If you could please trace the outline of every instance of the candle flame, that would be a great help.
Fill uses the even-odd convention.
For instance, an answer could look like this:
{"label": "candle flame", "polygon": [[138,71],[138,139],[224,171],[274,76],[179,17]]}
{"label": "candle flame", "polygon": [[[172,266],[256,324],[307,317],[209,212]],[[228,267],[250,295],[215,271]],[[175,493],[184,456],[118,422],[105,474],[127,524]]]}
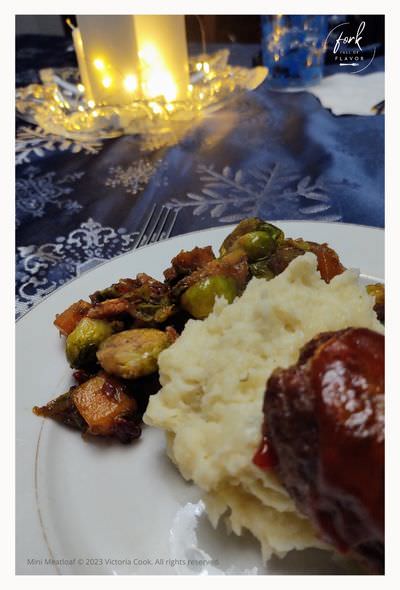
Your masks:
{"label": "candle flame", "polygon": [[93,62],[94,65],[99,71],[103,71],[105,68],[104,62],[100,58],[96,58]]}
{"label": "candle flame", "polygon": [[149,78],[145,84],[146,91],[150,97],[164,96],[167,101],[170,102],[175,100],[177,95],[177,89],[172,77],[168,71],[162,70],[154,70]]}
{"label": "candle flame", "polygon": [[152,109],[155,114],[160,114],[162,113],[162,109],[157,103],[152,101],[153,102],[149,102],[149,105],[151,109]]}
{"label": "candle flame", "polygon": [[110,76],[106,76],[102,79],[102,83],[105,88],[109,88],[111,86],[112,82],[112,78]]}
{"label": "candle flame", "polygon": [[123,83],[125,88],[128,92],[133,92],[137,89],[138,83],[137,78],[136,76],[132,74],[133,75],[127,75],[124,79]]}
{"label": "candle flame", "polygon": [[173,77],[166,67],[161,55],[157,50],[155,46],[149,43],[142,47],[139,52],[139,56],[141,64],[142,74],[142,85],[144,93],[148,98],[154,98],[163,95],[168,102],[174,101],[177,96],[178,90]]}

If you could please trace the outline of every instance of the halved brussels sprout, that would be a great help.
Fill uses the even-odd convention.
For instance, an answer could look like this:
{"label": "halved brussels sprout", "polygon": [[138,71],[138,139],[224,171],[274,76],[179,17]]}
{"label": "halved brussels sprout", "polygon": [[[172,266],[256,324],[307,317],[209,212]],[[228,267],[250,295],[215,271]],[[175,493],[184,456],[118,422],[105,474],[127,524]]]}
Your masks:
{"label": "halved brussels sprout", "polygon": [[123,331],[108,338],[101,344],[97,353],[97,358],[100,364],[107,373],[121,377],[125,379],[135,379],[156,372],[158,368],[158,355],[173,342],[174,338],[169,331],[164,332],[156,329],[148,328],[134,329]]}
{"label": "halved brussels sprout", "polygon": [[66,340],[66,355],[71,367],[78,369],[90,365],[96,361],[96,352],[101,342],[113,334],[115,327],[113,323],[102,320],[85,317],[80,321],[76,327],[68,336]]}
{"label": "halved brussels sprout", "polygon": [[182,308],[186,310],[190,315],[197,319],[203,319],[207,317],[213,309],[216,297],[224,297],[230,304],[239,293],[238,283],[231,277],[219,275],[214,275],[202,279],[198,282],[187,289],[181,297],[180,301]]}
{"label": "halved brussels sprout", "polygon": [[251,262],[263,258],[267,256],[276,249],[278,243],[284,239],[284,234],[282,230],[275,226],[258,218],[249,218],[241,221],[235,229],[225,239],[220,249],[220,255],[223,256],[236,249],[240,249],[244,251]]}
{"label": "halved brussels sprout", "polygon": [[276,241],[269,232],[263,231],[253,231],[255,232],[250,232],[242,236],[235,242],[236,246],[244,250],[248,258],[249,262],[253,262],[265,258],[276,249]]}

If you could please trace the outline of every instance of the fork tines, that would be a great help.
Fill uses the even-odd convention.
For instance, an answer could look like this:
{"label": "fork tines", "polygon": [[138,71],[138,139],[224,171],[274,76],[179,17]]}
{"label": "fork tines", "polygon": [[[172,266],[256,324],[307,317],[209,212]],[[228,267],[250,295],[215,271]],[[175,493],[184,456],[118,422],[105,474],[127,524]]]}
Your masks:
{"label": "fork tines", "polygon": [[143,226],[136,243],[135,248],[161,241],[170,237],[172,231],[176,221],[177,216],[179,212],[179,208],[175,208],[173,209],[164,205],[157,210],[157,204],[154,204]]}

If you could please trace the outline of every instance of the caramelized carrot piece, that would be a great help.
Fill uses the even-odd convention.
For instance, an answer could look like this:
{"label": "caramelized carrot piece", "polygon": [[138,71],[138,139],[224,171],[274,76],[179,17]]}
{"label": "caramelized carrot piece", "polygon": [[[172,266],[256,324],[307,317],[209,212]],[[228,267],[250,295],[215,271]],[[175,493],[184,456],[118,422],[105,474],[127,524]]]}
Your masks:
{"label": "caramelized carrot piece", "polygon": [[54,324],[59,330],[62,335],[67,336],[73,331],[82,318],[86,316],[88,311],[91,307],[91,304],[83,300],[79,300],[68,307],[65,311],[60,314],[56,314],[56,319],[54,320]]}
{"label": "caramelized carrot piece", "polygon": [[335,276],[344,272],[345,268],[341,263],[339,257],[335,251],[326,244],[316,244],[309,242],[311,251],[317,256],[318,264],[318,270],[321,274],[321,278],[328,284]]}
{"label": "caramelized carrot piece", "polygon": [[79,386],[74,390],[72,395],[74,403],[79,413],[88,425],[88,432],[92,434],[108,436],[113,434],[115,429],[116,421],[119,417],[135,411],[137,406],[136,401],[125,393],[123,386],[119,384],[116,380],[112,380],[105,375],[99,375],[90,379]]}

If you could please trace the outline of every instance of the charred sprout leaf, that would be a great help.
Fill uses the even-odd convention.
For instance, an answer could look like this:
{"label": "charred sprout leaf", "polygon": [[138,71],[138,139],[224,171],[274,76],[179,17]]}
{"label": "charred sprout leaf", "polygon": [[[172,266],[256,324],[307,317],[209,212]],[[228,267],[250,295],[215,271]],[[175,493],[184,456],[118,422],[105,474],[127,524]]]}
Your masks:
{"label": "charred sprout leaf", "polygon": [[378,319],[381,323],[385,323],[385,291],[383,283],[375,283],[377,284],[366,285],[367,293],[375,298],[375,302],[374,309],[376,313]]}
{"label": "charred sprout leaf", "polygon": [[55,399],[49,402],[44,406],[40,407],[36,406],[32,409],[34,413],[39,416],[51,418],[66,425],[84,432],[87,428],[87,424],[79,413],[73,401],[73,392],[76,388],[76,386],[72,386],[69,391],[59,396]]}
{"label": "charred sprout leaf", "polygon": [[130,314],[136,319],[136,325],[147,325],[164,324],[170,317],[176,313],[176,307],[168,298],[167,300],[151,303],[153,302],[136,302],[130,305],[129,310]]}
{"label": "charred sprout leaf", "polygon": [[182,278],[203,267],[208,263],[215,259],[211,246],[201,248],[196,247],[190,251],[182,251],[170,261],[172,266],[164,271],[164,276],[167,284],[172,285]]}
{"label": "charred sprout leaf", "polygon": [[173,342],[175,338],[175,332],[164,332],[156,329],[148,328],[142,329],[134,329],[121,332],[110,337],[101,344],[97,353],[97,357],[100,364],[107,373],[126,379],[135,379],[156,372],[158,368],[158,355]]}
{"label": "charred sprout leaf", "polygon": [[115,299],[128,292],[136,287],[136,280],[127,278],[120,280],[116,283],[102,290],[97,291],[89,296],[93,304],[99,303],[109,299]]}
{"label": "charred sprout leaf", "polygon": [[192,316],[197,319],[203,319],[207,317],[213,309],[215,301],[217,297],[224,297],[230,304],[239,293],[238,285],[232,277],[226,276],[220,276],[216,275],[202,279],[185,291],[181,297],[181,306]]}
{"label": "charred sprout leaf", "polygon": [[145,325],[162,324],[172,315],[176,312],[171,296],[171,292],[169,286],[162,283],[143,273],[136,276],[137,287],[124,296],[129,301],[129,314],[140,324]]}
{"label": "charred sprout leaf", "polygon": [[134,416],[125,415],[117,417],[114,420],[113,434],[122,444],[127,444],[140,437],[142,432],[139,420]]}
{"label": "charred sprout leaf", "polygon": [[285,242],[277,248],[277,250],[268,258],[267,263],[268,267],[274,276],[281,274],[292,261],[297,257],[304,254],[306,250],[298,248],[292,245],[289,245]]}
{"label": "charred sprout leaf", "polygon": [[[258,218],[247,218],[249,219],[242,220],[234,230],[225,239],[220,249],[220,255],[223,256],[237,248],[242,248],[244,244],[240,244],[240,238],[244,237],[247,234],[257,232],[264,232],[269,239],[268,252],[264,256],[270,252],[272,248],[271,242],[277,244],[284,239],[284,234],[282,230],[275,226]],[[250,247],[250,252],[255,253]],[[247,246],[252,246],[249,242]]]}
{"label": "charred sprout leaf", "polygon": [[79,369],[80,368],[89,367],[96,362],[96,352],[101,342],[113,334],[114,328],[112,323],[102,320],[87,318],[81,320],[73,332],[68,335],[66,342],[66,355],[71,367]]}
{"label": "charred sprout leaf", "polygon": [[161,388],[158,372],[133,380],[128,382],[129,390],[134,396],[137,403],[137,414],[141,417],[143,416],[147,408],[149,397],[156,394]]}
{"label": "charred sprout leaf", "polygon": [[[88,314],[89,317],[99,319],[108,319],[118,317],[126,318],[130,316],[133,319],[136,326],[153,326],[162,324],[177,311],[172,300],[169,286],[162,283],[141,272],[135,279],[125,279],[116,284],[121,293],[119,297],[97,302],[92,308]],[[113,293],[114,295],[118,292],[114,289]]]}
{"label": "charred sprout leaf", "polygon": [[108,299],[102,302],[97,303],[90,309],[87,316],[93,319],[110,320],[114,318],[123,318],[129,311],[129,302],[121,297],[116,299]]}

